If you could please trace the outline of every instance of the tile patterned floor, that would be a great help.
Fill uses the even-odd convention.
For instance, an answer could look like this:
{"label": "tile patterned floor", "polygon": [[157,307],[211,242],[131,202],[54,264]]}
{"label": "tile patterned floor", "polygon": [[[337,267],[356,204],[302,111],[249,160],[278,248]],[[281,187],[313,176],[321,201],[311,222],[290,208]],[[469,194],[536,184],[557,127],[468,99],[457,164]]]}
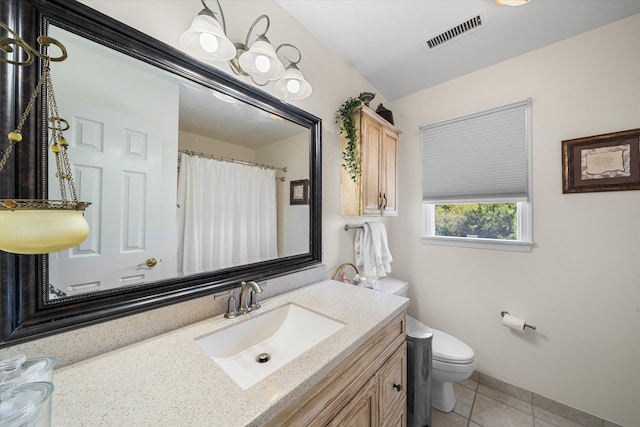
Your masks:
{"label": "tile patterned floor", "polygon": [[471,378],[462,382],[453,384],[456,396],[456,405],[452,412],[445,413],[432,409],[431,427],[620,427],[615,424],[555,402],[541,396],[481,374],[474,372]]}

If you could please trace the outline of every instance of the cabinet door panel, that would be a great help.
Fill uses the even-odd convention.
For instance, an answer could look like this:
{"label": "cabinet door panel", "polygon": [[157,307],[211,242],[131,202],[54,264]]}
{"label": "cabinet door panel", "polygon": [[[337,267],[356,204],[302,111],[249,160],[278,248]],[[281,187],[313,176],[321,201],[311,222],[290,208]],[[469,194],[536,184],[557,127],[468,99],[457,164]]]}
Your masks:
{"label": "cabinet door panel", "polygon": [[406,399],[403,399],[400,403],[395,409],[389,420],[384,423],[382,427],[403,427],[407,426],[407,416],[405,408],[406,406]]}
{"label": "cabinet door panel", "polygon": [[398,142],[399,138],[397,133],[389,129],[385,129],[381,149],[381,166],[380,187],[383,194],[383,215],[397,215],[397,195],[396,191],[397,181],[397,166]]}
{"label": "cabinet door panel", "polygon": [[362,129],[362,151],[361,165],[362,167],[362,205],[365,214],[380,214],[380,204],[381,194],[379,186],[380,180],[380,146],[383,136],[384,131],[381,125],[371,119],[367,116],[363,114],[361,123]]}
{"label": "cabinet door panel", "polygon": [[378,372],[377,376],[379,407],[380,410],[379,417],[384,424],[391,416],[396,406],[398,401],[406,399],[406,342],[385,362]]}
{"label": "cabinet door panel", "polygon": [[365,386],[330,422],[328,426],[351,427],[369,427],[378,425],[377,416],[378,410],[377,406],[375,377],[372,377]]}

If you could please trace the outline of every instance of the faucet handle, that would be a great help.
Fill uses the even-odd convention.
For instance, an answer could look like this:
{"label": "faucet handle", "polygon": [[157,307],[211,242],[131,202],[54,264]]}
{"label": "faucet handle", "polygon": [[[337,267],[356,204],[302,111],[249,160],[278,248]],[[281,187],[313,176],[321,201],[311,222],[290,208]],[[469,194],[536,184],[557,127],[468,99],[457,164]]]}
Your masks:
{"label": "faucet handle", "polygon": [[229,319],[237,317],[240,313],[237,311],[235,295],[234,297],[233,293],[232,293],[228,300],[228,306],[227,311],[224,316],[225,318],[229,318]]}

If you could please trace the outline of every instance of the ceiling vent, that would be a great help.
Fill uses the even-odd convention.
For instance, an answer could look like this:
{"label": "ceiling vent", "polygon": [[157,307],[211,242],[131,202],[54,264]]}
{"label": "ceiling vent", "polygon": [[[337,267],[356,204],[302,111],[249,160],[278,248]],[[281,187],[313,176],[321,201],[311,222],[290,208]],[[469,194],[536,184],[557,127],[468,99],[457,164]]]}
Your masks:
{"label": "ceiling vent", "polygon": [[486,24],[486,18],[484,13],[478,13],[473,16],[433,37],[425,40],[426,44],[430,50],[434,49],[455,39],[484,27]]}

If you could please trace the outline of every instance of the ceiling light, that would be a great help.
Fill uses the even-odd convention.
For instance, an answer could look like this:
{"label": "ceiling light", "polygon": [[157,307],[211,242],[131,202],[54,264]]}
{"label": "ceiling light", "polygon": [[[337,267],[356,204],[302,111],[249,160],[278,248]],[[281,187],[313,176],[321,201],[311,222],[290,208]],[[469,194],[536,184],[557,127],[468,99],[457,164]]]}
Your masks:
{"label": "ceiling light", "polygon": [[521,6],[531,1],[529,0],[494,0],[497,4],[505,6]]}
{"label": "ceiling light", "polygon": [[[256,85],[265,86],[271,81],[277,81],[274,85],[274,91],[282,100],[297,100],[307,98],[312,92],[311,85],[305,80],[297,66],[301,59],[295,61],[286,60],[290,63],[286,70],[284,65],[278,56],[278,52],[281,47],[289,46],[295,49],[301,58],[299,50],[291,44],[282,44],[275,50],[266,35],[270,26],[270,18],[266,15],[262,15],[255,19],[248,32],[244,42],[232,43],[226,36],[226,27],[224,15],[218,0],[216,0],[222,21],[222,27],[217,20],[213,11],[201,0],[204,8],[193,21],[191,27],[180,36],[180,43],[184,50],[198,58],[214,61],[229,61],[230,68],[235,74],[249,77]],[[248,44],[257,24],[263,21],[267,23],[263,32],[257,34],[253,44]]]}

